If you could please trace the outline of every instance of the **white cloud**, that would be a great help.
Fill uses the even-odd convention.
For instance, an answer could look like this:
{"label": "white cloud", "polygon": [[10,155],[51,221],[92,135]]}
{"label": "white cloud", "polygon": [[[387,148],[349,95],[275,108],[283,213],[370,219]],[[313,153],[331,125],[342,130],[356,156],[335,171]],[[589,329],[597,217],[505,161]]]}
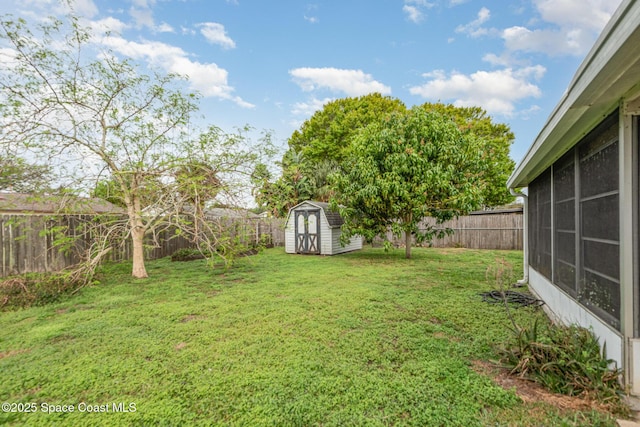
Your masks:
{"label": "white cloud", "polygon": [[107,33],[111,33],[120,34],[129,27],[125,23],[116,18],[108,17],[103,19],[94,21],[90,21],[90,25],[95,35],[102,35]]}
{"label": "white cloud", "polygon": [[294,104],[291,112],[295,115],[309,117],[313,115],[317,111],[321,110],[324,105],[334,100],[334,98],[330,98],[318,99],[314,97],[307,102],[299,102]]}
{"label": "white cloud", "polygon": [[145,27],[148,28],[154,32],[174,32],[174,29],[168,24],[164,22],[159,25],[156,25],[152,9],[155,5],[157,0],[131,0],[132,6],[129,10],[129,14],[133,19],[137,28],[141,28]]}
{"label": "white cloud", "polygon": [[201,34],[206,38],[208,42],[222,46],[225,49],[232,49],[236,47],[235,42],[228,36],[224,27],[222,24],[211,22],[204,23],[198,24]]}
{"label": "white cloud", "polygon": [[133,18],[138,28],[146,27],[149,28],[154,28],[155,25],[152,10],[149,8],[142,8],[132,7],[129,11],[130,16]]}
{"label": "white cloud", "polygon": [[155,30],[158,32],[164,33],[167,32],[174,33],[175,31],[173,27],[169,24],[164,22],[157,26],[156,26]]}
{"label": "white cloud", "polygon": [[[125,39],[121,34],[133,27],[146,27],[155,32],[173,32],[174,28],[165,22],[156,26],[153,17],[153,8],[158,0],[130,0],[131,7],[128,12],[134,18],[130,25],[114,17],[107,17],[97,20],[87,20],[83,23],[90,26],[94,35],[91,40],[93,44],[109,48],[116,54],[136,60],[167,72],[180,74],[188,77],[190,88],[199,92],[206,97],[212,97],[231,101],[244,108],[256,107],[235,94],[235,89],[228,83],[228,72],[214,63],[204,63],[193,60],[189,53],[178,47],[159,42],[145,40],[133,41]],[[69,11],[64,2],[56,0],[24,0],[22,7],[28,7],[36,16],[60,15]],[[95,16],[99,11],[92,0],[71,0],[71,8],[88,18]],[[10,57],[10,52],[0,51],[0,55],[7,64]]]}
{"label": "white cloud", "polygon": [[71,3],[71,7],[73,11],[82,16],[90,18],[98,14],[98,9],[93,0],[73,0]]}
{"label": "white cloud", "polygon": [[304,18],[305,20],[313,24],[319,22],[318,18],[313,16],[307,16],[305,13]]}
{"label": "white cloud", "polygon": [[13,49],[9,48],[0,48],[0,69],[6,70],[7,69],[11,69],[20,64],[16,59],[17,55],[17,51]]}
{"label": "white cloud", "polygon": [[423,85],[411,87],[409,93],[433,100],[453,100],[454,105],[463,106],[480,106],[490,113],[508,116],[514,115],[516,109],[515,103],[522,99],[539,97],[541,93],[540,88],[531,81],[541,79],[547,69],[539,65],[517,69],[507,68],[495,71],[480,71],[467,75],[457,72],[453,72],[449,75],[440,70],[422,75],[430,80]]}
{"label": "white cloud", "polygon": [[415,23],[418,23],[424,20],[425,15],[423,10],[431,8],[435,5],[426,0],[404,0],[404,4],[402,10],[407,15],[407,19]]}
{"label": "white cloud", "polygon": [[525,27],[515,26],[503,30],[502,35],[507,51],[541,52],[551,56],[568,55],[580,56],[587,52],[593,43],[595,35],[582,29],[565,29],[561,30],[547,29],[541,29],[531,30]]}
{"label": "white cloud", "polygon": [[181,48],[158,42],[153,41],[133,42],[117,36],[109,36],[101,40],[104,45],[121,54],[136,60],[146,60],[151,66],[159,67],[169,72],[187,76],[192,89],[199,91],[204,97],[214,97],[229,100],[244,108],[253,108],[254,105],[233,94],[234,90],[228,83],[228,72],[214,63],[202,63],[191,60]]}
{"label": "white cloud", "polygon": [[505,52],[504,54],[498,55],[491,53],[485,54],[482,58],[482,60],[489,63],[494,66],[499,67],[509,67],[514,65],[519,62],[511,56]]}
{"label": "white cloud", "polygon": [[373,79],[370,74],[366,74],[360,70],[341,69],[326,67],[328,68],[298,68],[289,71],[290,75],[294,77],[294,82],[300,86],[304,91],[312,91],[323,88],[328,89],[334,92],[342,92],[350,96],[360,96],[375,92],[387,95],[391,93],[391,88]]}
{"label": "white cloud", "polygon": [[534,2],[543,19],[548,22],[556,24],[562,28],[579,28],[585,30],[596,32],[600,32],[605,26],[616,9],[622,0],[535,0]]}
{"label": "white cloud", "polygon": [[307,11],[308,12],[304,14],[304,19],[309,22],[313,24],[318,23],[319,19],[316,15],[319,8],[317,4],[307,4],[306,9]]}
{"label": "white cloud", "polygon": [[57,15],[64,15],[72,12],[77,15],[88,18],[92,18],[98,14],[98,9],[93,0],[71,0],[67,3],[66,1],[44,0],[23,0],[13,2],[22,9],[21,11],[24,15],[33,17],[39,19],[46,17],[52,14]]}
{"label": "white cloud", "polygon": [[423,14],[417,7],[409,5],[404,5],[403,8],[403,12],[407,13],[407,18],[411,21],[415,23],[418,23],[424,19],[424,15]]}
{"label": "white cloud", "polygon": [[582,56],[587,52],[614,12],[621,0],[534,0],[535,5],[543,20],[553,26],[533,29],[519,26],[510,27],[502,31],[502,38],[504,39],[506,48],[510,51],[540,52],[551,56],[566,55]]}
{"label": "white cloud", "polygon": [[481,26],[490,19],[490,10],[483,6],[478,13],[476,19],[465,25],[461,25],[457,27],[455,31],[459,33],[466,33],[473,37],[477,37],[488,34],[489,30]]}

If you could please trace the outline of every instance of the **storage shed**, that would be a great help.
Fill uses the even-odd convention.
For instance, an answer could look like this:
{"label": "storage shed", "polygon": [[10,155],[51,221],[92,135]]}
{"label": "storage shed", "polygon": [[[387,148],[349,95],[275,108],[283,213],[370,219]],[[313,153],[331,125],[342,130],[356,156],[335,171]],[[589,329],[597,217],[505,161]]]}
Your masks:
{"label": "storage shed", "polygon": [[341,226],[344,222],[343,218],[336,212],[330,211],[328,203],[312,201],[305,201],[291,208],[287,217],[285,228],[285,253],[332,255],[362,249],[362,237],[358,236],[352,237],[347,245],[342,245],[340,241],[341,231]]}

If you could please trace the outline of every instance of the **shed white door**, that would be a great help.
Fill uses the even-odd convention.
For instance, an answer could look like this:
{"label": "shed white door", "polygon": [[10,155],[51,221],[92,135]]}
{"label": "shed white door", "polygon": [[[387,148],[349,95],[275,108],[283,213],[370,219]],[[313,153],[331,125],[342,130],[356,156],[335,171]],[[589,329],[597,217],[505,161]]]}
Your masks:
{"label": "shed white door", "polygon": [[295,212],[295,252],[303,254],[320,254],[320,210],[301,210]]}

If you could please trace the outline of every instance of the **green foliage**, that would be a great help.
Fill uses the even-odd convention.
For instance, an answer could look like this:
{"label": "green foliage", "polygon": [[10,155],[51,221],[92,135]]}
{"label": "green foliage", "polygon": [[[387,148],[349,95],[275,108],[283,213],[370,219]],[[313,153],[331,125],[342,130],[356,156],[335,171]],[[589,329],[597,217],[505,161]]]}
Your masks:
{"label": "green foliage", "polygon": [[[142,284],[129,276],[130,263],[106,265],[101,272],[102,285],[85,288],[81,294],[56,304],[0,313],[0,369],[3,374],[0,391],[4,401],[62,404],[136,402],[136,413],[0,413],[0,423],[10,425],[239,425],[410,426],[555,425],[553,421],[580,417],[580,412],[568,411],[560,415],[552,405],[522,403],[511,390],[504,390],[472,368],[472,361],[492,358],[492,344],[509,339],[504,311],[480,301],[476,294],[485,288],[484,271],[499,253],[491,251],[416,249],[414,259],[408,261],[398,254],[369,249],[335,257],[292,257],[279,248],[239,260],[231,270],[210,271],[203,261],[172,263],[169,258],[148,262],[150,280]],[[518,270],[521,252],[500,252]],[[519,322],[531,321],[537,314],[519,309],[515,314]],[[533,410],[540,414],[539,419],[522,416]]]}
{"label": "green foliage", "polygon": [[0,154],[0,191],[8,190],[23,193],[30,193],[49,189],[51,185],[51,167],[43,165],[30,164],[23,159],[14,155],[4,155]]}
{"label": "green foliage", "polygon": [[290,150],[303,154],[309,163],[315,163],[330,159],[340,162],[348,157],[351,150],[350,140],[362,128],[374,122],[378,122],[391,113],[403,113],[407,109],[400,100],[377,93],[373,93],[359,97],[351,97],[339,99],[326,104],[309,119],[304,122],[299,131],[293,133],[288,142]]}
{"label": "green foliage", "polygon": [[124,198],[120,185],[116,180],[112,179],[104,179],[97,182],[94,188],[91,193],[91,197],[100,199],[105,200],[119,207],[126,208],[126,204]]}
{"label": "green foliage", "polygon": [[452,119],[464,133],[471,134],[479,145],[484,159],[489,163],[483,171],[483,204],[488,207],[499,206],[511,203],[514,199],[507,188],[506,183],[515,166],[515,162],[509,156],[511,146],[516,138],[508,126],[502,123],[494,123],[486,111],[479,107],[457,107],[450,104],[434,103],[426,103],[421,106],[426,110],[440,113]]}
{"label": "green foliage", "polygon": [[304,157],[301,152],[289,151],[284,155],[282,164],[283,170],[283,174],[279,179],[272,183],[267,179],[263,179],[261,186],[257,191],[256,200],[260,205],[266,206],[271,213],[278,217],[284,217],[288,213],[289,209],[304,200],[312,199],[314,192],[314,183],[310,177],[304,174],[302,169],[304,161]]}
{"label": "green foliage", "polygon": [[380,121],[392,112],[403,112],[407,109],[400,100],[376,93],[363,96],[343,98],[328,103],[301,126],[300,130],[296,130],[288,140],[288,148],[281,161],[282,175],[273,182],[267,180],[258,188],[257,195],[258,202],[264,205],[275,215],[281,217],[285,216],[291,207],[305,200],[328,201],[333,192],[328,178],[331,173],[336,172],[351,152],[351,140],[360,129],[374,122]]}
{"label": "green foliage", "polygon": [[171,256],[171,261],[175,262],[178,261],[191,261],[201,259],[205,259],[209,254],[203,254],[200,250],[196,249],[187,248],[183,248],[174,252]]}
{"label": "green foliage", "polygon": [[[288,212],[289,208],[307,199],[327,201],[338,191],[327,179],[330,174],[349,169],[351,164],[348,160],[350,155],[358,155],[359,151],[354,148],[354,137],[364,128],[374,123],[382,123],[390,114],[407,114],[407,109],[400,100],[378,94],[371,94],[360,97],[338,99],[327,104],[304,123],[301,128],[293,133],[288,142],[289,147],[282,160],[282,175],[274,182],[268,179],[258,187],[257,199],[276,215],[283,216]],[[461,132],[474,139],[486,165],[482,172],[482,197],[484,206],[495,206],[507,204],[513,200],[506,187],[506,182],[514,167],[514,162],[509,157],[509,149],[515,138],[507,125],[493,122],[490,116],[480,107],[459,107],[438,103],[434,104],[426,103],[420,107],[426,111],[442,114],[455,122]]]}
{"label": "green foliage", "polygon": [[357,134],[353,141],[353,151],[342,173],[334,175],[336,194],[331,202],[334,209],[338,209],[345,221],[342,234],[345,239],[358,234],[370,240],[390,229],[397,235],[405,233],[407,237],[407,257],[410,257],[410,238],[412,234],[420,242],[443,236],[444,232],[432,226],[420,230],[418,225],[426,215],[435,218],[438,224],[482,206],[483,174],[487,167],[476,139],[471,134],[463,133],[453,121],[438,113],[415,107],[405,114],[394,114],[381,122],[372,123]]}
{"label": "green foliage", "polygon": [[513,343],[501,351],[504,363],[512,369],[512,373],[532,379],[554,392],[574,396],[581,396],[597,400],[617,412],[625,412],[625,408],[620,399],[623,393],[619,378],[621,374],[621,369],[612,369],[614,361],[606,358],[606,346],[601,350],[598,340],[590,330],[578,326],[546,325],[542,326],[536,321],[530,327],[514,329],[515,338]]}

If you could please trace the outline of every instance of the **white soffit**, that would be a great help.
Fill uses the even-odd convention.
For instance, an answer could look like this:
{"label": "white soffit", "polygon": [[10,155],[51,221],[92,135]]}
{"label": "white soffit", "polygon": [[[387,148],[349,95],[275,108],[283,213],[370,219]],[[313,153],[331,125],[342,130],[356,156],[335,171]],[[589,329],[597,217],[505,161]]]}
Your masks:
{"label": "white soffit", "polygon": [[509,188],[525,187],[591,130],[605,117],[615,110],[621,99],[640,85],[640,2],[636,0],[625,0],[616,11],[591,50],[577,71],[564,95],[547,120],[541,131],[507,182]]}

